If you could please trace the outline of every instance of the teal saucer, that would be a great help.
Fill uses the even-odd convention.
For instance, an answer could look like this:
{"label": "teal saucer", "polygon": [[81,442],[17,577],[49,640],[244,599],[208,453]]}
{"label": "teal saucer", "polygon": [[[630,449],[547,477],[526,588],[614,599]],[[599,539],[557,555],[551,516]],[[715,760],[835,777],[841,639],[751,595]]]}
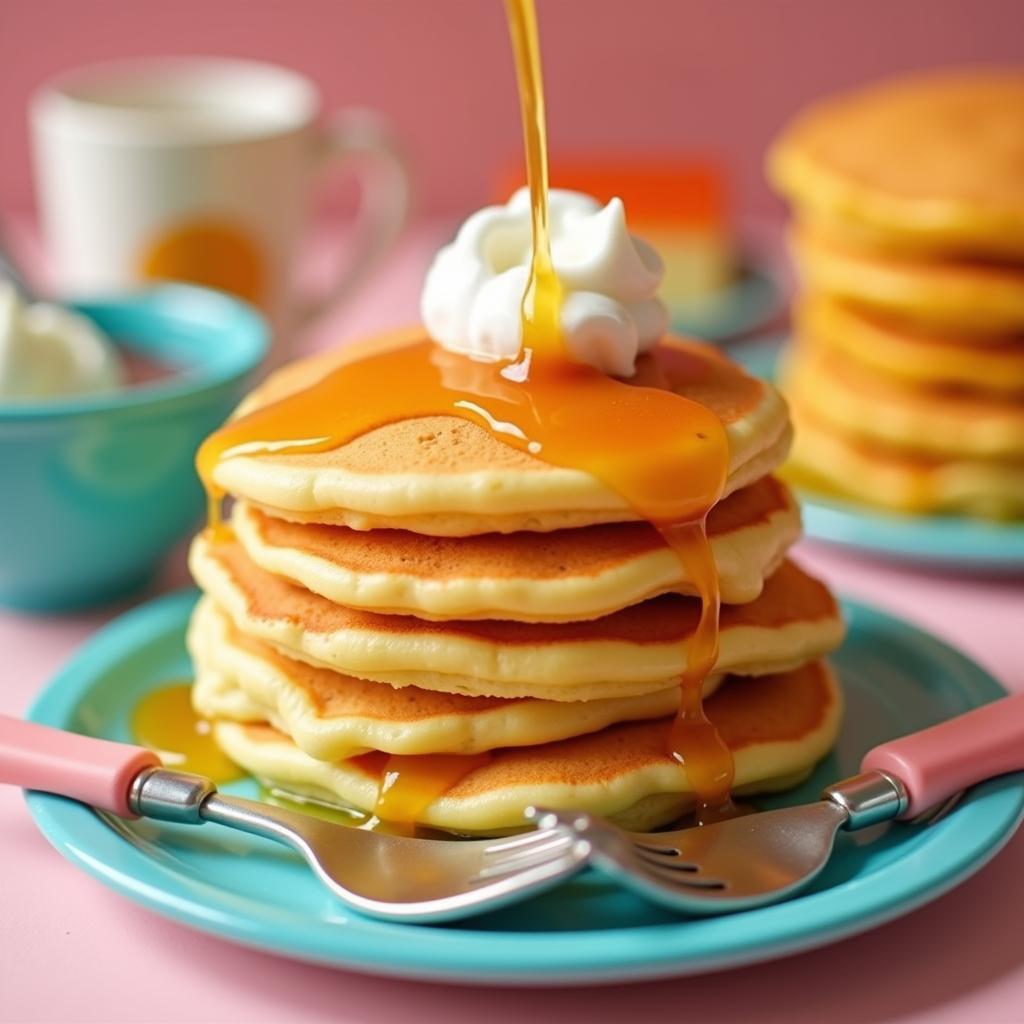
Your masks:
{"label": "teal saucer", "polygon": [[[276,844],[211,825],[200,827],[114,819],[69,800],[38,793],[28,794],[29,809],[43,834],[69,860],[116,891],[166,917],[235,942],[291,957],[376,974],[477,984],[582,985],[678,976],[769,959],[826,944],[889,921],[941,895],[979,869],[1009,839],[1024,813],[1024,774],[996,779],[972,789],[949,815],[928,826],[896,825],[866,843],[866,834],[844,835],[829,866],[810,891],[783,904],[724,917],[687,920],[648,905],[596,875],[586,874],[541,898],[457,925],[433,927],[376,922],[359,916],[330,897],[296,856]],[[857,771],[862,753],[881,741],[934,723],[1004,695],[1001,687],[978,666],[932,637],[867,607],[846,603],[851,633],[834,660],[842,680],[847,707],[841,741],[804,787],[765,802],[766,807],[813,800],[824,785]],[[131,611],[92,637],[42,694],[29,715],[36,722],[127,741],[129,713],[147,691],[191,674],[183,633],[197,594],[188,591],[173,594]],[[255,797],[253,782],[225,787]]]}
{"label": "teal saucer", "polygon": [[711,342],[725,342],[763,328],[780,317],[786,308],[786,292],[777,275],[766,260],[748,254],[742,262],[736,278],[724,287],[696,302],[670,304],[671,328],[675,333]]}
{"label": "teal saucer", "polygon": [[[853,502],[822,496],[807,488],[799,488],[805,535],[843,547],[869,552],[892,559],[940,568],[1003,574],[1024,573],[1024,522],[1001,523],[957,516],[913,516],[879,510]],[[732,344],[726,347],[727,354],[757,376],[770,380],[774,378],[781,350],[787,339],[776,337]]]}

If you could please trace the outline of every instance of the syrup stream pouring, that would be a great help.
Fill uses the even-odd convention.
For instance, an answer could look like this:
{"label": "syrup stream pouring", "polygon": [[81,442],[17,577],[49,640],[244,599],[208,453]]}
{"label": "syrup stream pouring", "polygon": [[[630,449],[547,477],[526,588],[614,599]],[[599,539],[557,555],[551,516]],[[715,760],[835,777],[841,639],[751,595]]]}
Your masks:
{"label": "syrup stream pouring", "polygon": [[346,904],[366,915],[387,920],[427,923],[459,919],[514,902],[553,887],[582,868],[589,854],[589,844],[577,838],[571,828],[558,825],[509,838],[448,841],[386,835],[353,828],[282,808],[220,793],[207,778],[160,768],[157,756],[145,748],[84,736],[0,715],[0,781],[76,799],[122,818],[144,817],[181,824],[197,825],[212,822],[277,841],[301,853],[321,882]]}
{"label": "syrup stream pouring", "polygon": [[929,728],[875,747],[862,758],[860,774],[827,787],[817,803],[753,814],[695,828],[649,834],[626,832],[607,822],[578,812],[530,809],[527,814],[542,827],[568,826],[591,844],[593,865],[650,900],[681,912],[707,915],[755,908],[791,896],[809,884],[828,863],[838,830],[855,831],[892,820],[911,821],[929,809],[948,801],[964,788],[1005,773],[1024,770],[1024,693],[986,705]]}

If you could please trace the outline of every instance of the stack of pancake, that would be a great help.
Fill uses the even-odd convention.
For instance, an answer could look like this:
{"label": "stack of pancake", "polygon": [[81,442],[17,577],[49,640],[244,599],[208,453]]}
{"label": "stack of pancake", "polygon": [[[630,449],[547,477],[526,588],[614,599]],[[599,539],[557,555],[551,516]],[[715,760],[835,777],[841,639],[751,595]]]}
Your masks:
{"label": "stack of pancake", "polygon": [[[484,425],[451,415],[389,422],[329,452],[232,456],[219,462],[213,479],[235,499],[230,530],[207,531],[194,541],[190,567],[203,592],[188,637],[196,672],[194,702],[228,755],[264,783],[295,795],[388,818],[381,796],[386,778],[422,779],[421,799],[402,799],[407,823],[468,835],[520,829],[528,804],[588,810],[643,830],[677,819],[695,801],[685,769],[668,754],[670,724],[679,703],[678,683],[701,609],[694,585],[657,533],[598,480],[510,446]],[[828,590],[785,558],[801,527],[792,495],[770,474],[786,456],[791,434],[786,406],[775,391],[704,346],[668,339],[640,361],[635,383],[671,389],[709,405],[726,424],[732,454],[726,496],[710,513],[708,529],[724,598],[717,669],[706,685],[708,714],[734,752],[739,792],[768,791],[801,781],[835,741],[841,711],[837,684],[822,658],[841,641],[844,626]],[[304,388],[367,350],[359,345],[280,370],[242,405],[241,414]],[[418,330],[367,344],[400,345],[423,336]]]}
{"label": "stack of pancake", "polygon": [[776,143],[769,160],[771,178],[797,210],[792,249],[807,292],[796,308],[797,340],[783,379],[798,427],[793,462],[801,477],[850,497],[911,513],[953,512],[1003,518],[1024,516],[1024,72],[974,71],[911,78],[823,102],[796,119]]}

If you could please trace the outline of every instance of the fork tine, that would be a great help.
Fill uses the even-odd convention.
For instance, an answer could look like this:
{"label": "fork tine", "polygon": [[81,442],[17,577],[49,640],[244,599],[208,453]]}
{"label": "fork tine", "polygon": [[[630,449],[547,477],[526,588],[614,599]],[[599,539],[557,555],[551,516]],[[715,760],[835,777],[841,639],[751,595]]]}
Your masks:
{"label": "fork tine", "polygon": [[483,869],[477,874],[467,879],[465,885],[470,889],[477,889],[484,886],[517,879],[524,879],[539,874],[558,873],[572,867],[579,867],[584,859],[574,841],[553,853],[537,857],[513,869],[507,869],[491,866]]}
{"label": "fork tine", "polygon": [[571,850],[576,840],[567,834],[552,838],[547,844],[532,847],[524,852],[514,852],[504,857],[493,859],[479,871],[478,877],[489,878],[525,870],[549,859],[563,855],[567,850]]}
{"label": "fork tine", "polygon": [[719,879],[703,877],[686,872],[675,871],[647,863],[638,867],[641,873],[670,886],[685,889],[718,890],[727,888],[727,883]]}
{"label": "fork tine", "polygon": [[698,862],[681,859],[677,856],[667,856],[657,854],[640,847],[634,847],[634,855],[643,862],[669,871],[696,874],[702,870],[702,865]]}
{"label": "fork tine", "polygon": [[541,843],[545,842],[555,835],[567,835],[564,829],[552,828],[546,828],[507,838],[496,839],[493,844],[482,851],[485,857],[501,855],[517,850],[524,850]]}
{"label": "fork tine", "polygon": [[655,853],[661,857],[679,857],[682,853],[678,846],[654,846],[649,843],[642,843],[637,840],[633,840],[633,845],[639,850],[645,850],[649,853]]}
{"label": "fork tine", "polygon": [[676,846],[653,846],[633,841],[634,848],[659,857],[663,859],[673,858],[681,856],[681,852]]}
{"label": "fork tine", "polygon": [[720,879],[703,877],[700,873],[703,869],[700,862],[677,858],[684,852],[673,846],[647,846],[636,841],[639,837],[619,829],[611,823],[582,814],[541,810],[534,813],[534,819],[547,823],[557,821],[564,824],[592,844],[595,860],[614,867],[616,874],[640,876],[660,884],[682,890],[720,890],[726,888],[726,883]]}

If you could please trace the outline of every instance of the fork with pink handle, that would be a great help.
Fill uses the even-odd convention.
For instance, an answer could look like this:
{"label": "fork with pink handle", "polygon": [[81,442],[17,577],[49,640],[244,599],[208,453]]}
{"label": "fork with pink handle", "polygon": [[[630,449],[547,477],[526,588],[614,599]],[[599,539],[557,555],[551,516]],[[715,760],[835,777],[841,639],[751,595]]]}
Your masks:
{"label": "fork with pink handle", "polygon": [[432,922],[457,919],[525,898],[558,884],[584,867],[589,847],[564,826],[541,828],[509,838],[448,842],[380,834],[329,822],[312,816],[218,792],[207,778],[160,768],[157,755],[140,747],[84,736],[0,715],[0,782],[70,797],[123,818],[145,817],[191,825],[212,822],[268,838],[292,847],[305,858],[319,879],[344,902],[373,917],[410,922]]}
{"label": "fork with pink handle", "polygon": [[1024,770],[1024,693],[993,702],[932,727],[873,748],[861,761],[861,774],[828,787],[816,803],[742,816],[702,827],[655,833],[631,833],[590,815],[531,808],[530,816],[542,827],[568,826],[591,845],[591,864],[653,901],[685,913],[710,914],[748,909],[778,901],[798,892],[815,878],[829,860],[838,830],[854,831],[894,819],[909,820],[948,800],[967,787],[1007,772]]}

